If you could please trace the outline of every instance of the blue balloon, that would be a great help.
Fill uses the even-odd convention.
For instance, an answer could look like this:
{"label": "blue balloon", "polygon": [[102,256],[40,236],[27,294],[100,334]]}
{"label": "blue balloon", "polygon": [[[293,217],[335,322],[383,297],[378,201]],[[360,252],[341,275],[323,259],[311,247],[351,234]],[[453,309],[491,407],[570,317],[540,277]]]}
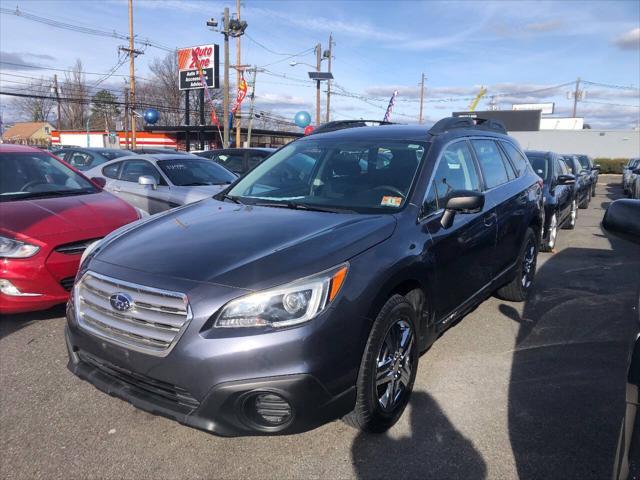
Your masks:
{"label": "blue balloon", "polygon": [[301,128],[305,128],[307,126],[311,123],[311,117],[309,113],[305,111],[300,111],[295,114],[294,121],[297,126]]}
{"label": "blue balloon", "polygon": [[150,108],[146,110],[145,111],[143,115],[145,122],[151,124],[155,124],[159,119],[159,113],[156,109]]}

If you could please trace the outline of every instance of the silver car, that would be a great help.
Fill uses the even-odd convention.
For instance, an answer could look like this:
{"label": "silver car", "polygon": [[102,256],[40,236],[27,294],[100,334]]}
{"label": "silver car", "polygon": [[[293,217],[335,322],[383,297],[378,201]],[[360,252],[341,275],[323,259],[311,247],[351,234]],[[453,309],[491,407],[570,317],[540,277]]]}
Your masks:
{"label": "silver car", "polygon": [[213,196],[225,188],[237,178],[235,174],[213,161],[191,155],[167,154],[146,154],[119,158],[84,172],[87,176],[104,184],[104,188],[136,207],[152,214],[160,212],[185,204]]}
{"label": "silver car", "polygon": [[640,158],[631,158],[627,164],[623,169],[623,176],[622,180],[623,190],[625,194],[631,194],[631,182],[630,182],[633,170],[640,167]]}

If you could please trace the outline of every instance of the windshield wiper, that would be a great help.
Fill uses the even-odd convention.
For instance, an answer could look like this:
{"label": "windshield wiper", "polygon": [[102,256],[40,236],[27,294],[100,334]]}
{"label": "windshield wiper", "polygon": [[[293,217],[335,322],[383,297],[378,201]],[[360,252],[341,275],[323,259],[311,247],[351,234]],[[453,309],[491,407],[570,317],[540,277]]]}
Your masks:
{"label": "windshield wiper", "polygon": [[274,207],[302,210],[323,212],[332,213],[356,213],[355,211],[343,208],[336,208],[320,206],[306,203],[295,202],[291,201],[285,202],[272,202],[256,203],[251,205],[259,206]]}
{"label": "windshield wiper", "polygon": [[83,189],[81,190],[57,190],[49,191],[33,192],[29,192],[25,194],[14,197],[12,199],[20,200],[24,199],[44,197],[51,196],[66,196],[79,195],[92,193],[95,191],[88,189]]}
{"label": "windshield wiper", "polygon": [[225,199],[227,199],[237,204],[242,205],[244,206],[244,202],[243,204],[237,197],[229,195],[225,193],[224,193],[220,195],[220,198]]}

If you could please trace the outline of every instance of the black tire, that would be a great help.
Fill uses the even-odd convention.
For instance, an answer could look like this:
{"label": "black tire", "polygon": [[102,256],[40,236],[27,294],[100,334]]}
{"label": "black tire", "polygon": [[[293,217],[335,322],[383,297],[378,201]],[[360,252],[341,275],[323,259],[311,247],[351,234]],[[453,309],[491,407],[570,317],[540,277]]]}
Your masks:
{"label": "black tire", "polygon": [[495,295],[504,300],[510,301],[521,302],[526,299],[531,289],[536,270],[538,247],[537,236],[531,228],[528,228],[519,256],[517,274],[511,282],[500,288]]}
{"label": "black tire", "polygon": [[587,209],[589,205],[591,196],[588,194],[587,195],[581,204],[579,204],[579,208],[582,209]]}
{"label": "black tire", "polygon": [[[412,391],[418,365],[419,351],[416,322],[417,315],[411,303],[402,295],[393,295],[382,307],[372,327],[364,352],[359,371],[356,387],[356,404],[354,410],[342,418],[345,423],[357,429],[374,433],[383,433],[395,424],[402,414],[409,400]],[[388,356],[384,354],[389,348],[388,335],[398,328],[400,323],[409,327],[412,341],[407,340],[406,357]],[[402,387],[396,401],[389,405],[387,409],[383,408],[378,392],[390,389],[393,393],[397,381]],[[378,362],[381,356],[392,359],[393,368],[388,368],[389,374],[379,378],[386,383],[377,386],[378,376],[382,367]],[[406,373],[404,368],[408,359],[411,374],[401,376],[400,372]],[[405,378],[406,386],[401,382],[400,378]],[[399,368],[397,362],[404,366]],[[386,381],[389,377],[395,380]]]}
{"label": "black tire", "polygon": [[[562,227],[563,229],[572,230],[574,229],[577,221],[578,215],[578,211],[577,200],[574,199],[572,202],[572,209],[570,213],[569,217],[565,222]],[[575,216],[573,216],[574,209],[575,207]]]}

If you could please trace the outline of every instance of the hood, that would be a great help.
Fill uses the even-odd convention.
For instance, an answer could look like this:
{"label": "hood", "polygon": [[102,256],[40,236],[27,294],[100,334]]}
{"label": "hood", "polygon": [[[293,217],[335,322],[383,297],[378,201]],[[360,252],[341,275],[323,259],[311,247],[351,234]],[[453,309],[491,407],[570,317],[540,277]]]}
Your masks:
{"label": "hood", "polygon": [[16,234],[21,234],[33,239],[45,238],[50,235],[103,227],[105,234],[121,226],[138,218],[134,209],[125,202],[106,192],[102,191],[94,194],[76,195],[26,200],[9,201],[0,203],[1,229]]}
{"label": "hood", "polygon": [[94,257],[99,261],[144,272],[150,275],[159,275],[248,289],[258,289],[279,284],[332,267],[385,240],[393,233],[396,221],[394,216],[326,213],[282,208],[242,206],[211,199],[178,209],[151,220],[112,241]]}

